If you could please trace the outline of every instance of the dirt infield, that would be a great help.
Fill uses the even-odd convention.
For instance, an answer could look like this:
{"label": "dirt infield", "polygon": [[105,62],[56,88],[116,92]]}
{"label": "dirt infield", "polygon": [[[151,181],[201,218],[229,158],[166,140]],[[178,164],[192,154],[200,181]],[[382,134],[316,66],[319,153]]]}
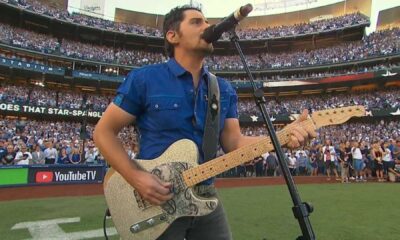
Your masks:
{"label": "dirt infield", "polygon": [[[19,200],[37,198],[59,197],[70,196],[79,196],[102,195],[103,193],[102,184],[71,184],[67,185],[56,185],[19,187],[14,187],[0,188],[0,201]],[[216,187],[221,188],[239,187],[252,186],[275,185],[285,184],[283,177],[249,177],[247,178],[225,178],[216,180]],[[313,177],[307,176],[305,177],[294,177],[296,184],[329,183],[336,183],[336,180],[327,181],[326,177]]]}

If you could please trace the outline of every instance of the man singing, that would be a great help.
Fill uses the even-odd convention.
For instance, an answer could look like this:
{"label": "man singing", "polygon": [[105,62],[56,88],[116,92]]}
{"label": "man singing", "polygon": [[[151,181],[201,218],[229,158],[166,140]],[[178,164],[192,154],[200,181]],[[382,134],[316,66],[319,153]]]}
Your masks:
{"label": "man singing", "polygon": [[[208,70],[204,66],[204,58],[213,52],[213,45],[203,40],[202,35],[209,24],[200,9],[190,6],[183,6],[172,9],[165,17],[163,28],[166,52],[170,59],[165,63],[146,66],[130,72],[126,79],[118,89],[116,98],[108,107],[99,121],[94,132],[94,139],[100,151],[113,168],[121,174],[140,194],[142,198],[155,205],[161,205],[173,197],[170,191],[171,183],[163,182],[157,177],[145,171],[138,169],[129,158],[121,143],[117,138],[118,132],[125,126],[135,122],[140,132],[138,159],[153,159],[158,157],[174,142],[181,139],[189,139],[196,143],[200,153],[199,165],[204,162],[202,148],[205,122],[207,110],[207,100],[208,84],[210,77]],[[202,239],[213,240],[232,239],[231,234],[222,205],[220,203],[215,211],[207,215],[198,217],[183,217],[176,220],[169,227],[158,239],[167,240],[187,240]],[[230,152],[243,146],[260,140],[260,138],[243,136],[240,131],[237,109],[237,96],[235,91],[227,81],[221,78],[217,78],[220,92],[220,117],[219,122],[220,136],[219,141],[225,152]],[[315,136],[315,132],[308,132],[300,127],[296,127],[291,132],[292,137],[287,146],[294,148],[300,146],[308,136]],[[202,183],[202,189],[208,190],[204,194],[216,196],[216,192],[213,186],[213,178]],[[299,121],[305,120],[307,115],[305,110]]]}

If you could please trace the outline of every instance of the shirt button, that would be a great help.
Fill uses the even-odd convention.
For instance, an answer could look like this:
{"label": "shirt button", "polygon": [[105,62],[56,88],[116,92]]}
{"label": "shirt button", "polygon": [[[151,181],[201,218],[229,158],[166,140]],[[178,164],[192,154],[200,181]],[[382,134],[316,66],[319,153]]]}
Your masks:
{"label": "shirt button", "polygon": [[175,103],[174,106],[176,109],[179,105]]}
{"label": "shirt button", "polygon": [[193,93],[195,91],[192,89],[190,89],[190,92]]}
{"label": "shirt button", "polygon": [[159,108],[159,105],[157,104],[156,103],[154,107],[156,108]]}

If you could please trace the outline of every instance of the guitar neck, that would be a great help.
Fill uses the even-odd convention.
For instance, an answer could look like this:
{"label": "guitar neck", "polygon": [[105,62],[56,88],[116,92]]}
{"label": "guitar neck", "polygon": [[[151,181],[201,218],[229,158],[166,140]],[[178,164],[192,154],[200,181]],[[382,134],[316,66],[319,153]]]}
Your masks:
{"label": "guitar neck", "polygon": [[[187,170],[183,173],[183,177],[185,182],[189,187],[206,180],[230,169],[240,165],[254,159],[259,156],[274,149],[273,145],[269,137],[266,137],[256,142],[245,146],[236,150],[214,159],[207,162],[198,166]],[[288,143],[290,139],[290,135],[291,127],[288,127],[277,133],[278,138],[280,143],[284,144]],[[309,128],[316,129],[311,119],[306,119],[301,125],[305,128]]]}

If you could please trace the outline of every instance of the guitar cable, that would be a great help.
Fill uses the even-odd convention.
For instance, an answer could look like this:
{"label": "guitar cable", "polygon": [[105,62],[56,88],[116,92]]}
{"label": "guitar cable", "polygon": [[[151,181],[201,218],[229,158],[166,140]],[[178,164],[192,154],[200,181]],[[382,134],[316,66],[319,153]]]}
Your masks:
{"label": "guitar cable", "polygon": [[106,240],[108,240],[108,238],[106,230],[106,219],[107,217],[111,217],[111,215],[109,209],[107,208],[104,215],[103,222],[103,232]]}

